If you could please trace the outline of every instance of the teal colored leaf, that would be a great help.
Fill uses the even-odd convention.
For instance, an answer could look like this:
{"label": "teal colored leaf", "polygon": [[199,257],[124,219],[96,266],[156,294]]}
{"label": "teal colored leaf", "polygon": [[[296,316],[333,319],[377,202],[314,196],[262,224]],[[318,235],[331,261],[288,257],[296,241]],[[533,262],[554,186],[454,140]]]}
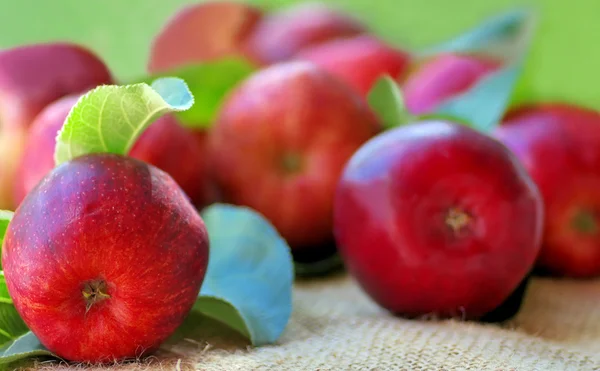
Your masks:
{"label": "teal colored leaf", "polygon": [[[4,210],[0,210],[0,248],[3,244],[4,238],[9,224],[14,214],[12,211]],[[0,270],[2,270],[2,266],[0,261]]]}
{"label": "teal colored leaf", "polygon": [[468,90],[441,103],[435,110],[434,115],[453,117],[483,132],[489,132],[499,123],[511,101],[512,95],[521,73],[533,33],[535,24],[533,14],[524,10],[514,10],[489,19],[479,26],[449,41],[425,50],[421,55],[428,56],[443,52],[480,53],[501,58],[504,63],[502,68],[482,78]]}
{"label": "teal colored leaf", "polygon": [[159,117],[167,113],[188,110],[194,103],[194,98],[183,80],[173,77],[158,78],[150,85],[143,83],[127,85],[102,85],[90,91],[81,97],[71,110],[57,136],[57,141],[55,151],[55,161],[57,165],[76,157],[90,153],[106,153],[127,154],[137,139],[146,128]]}
{"label": "teal colored leaf", "polygon": [[186,66],[178,69],[144,78],[142,81],[154,79],[161,76],[175,76],[185,80],[196,102],[190,109],[175,113],[183,125],[194,128],[206,128],[212,125],[223,102],[229,92],[239,83],[256,70],[255,66],[245,59],[239,58],[225,58],[219,60]]}
{"label": "teal colored leaf", "polygon": [[14,306],[6,285],[6,282],[4,272],[0,271],[0,347],[10,342],[29,331],[28,328],[20,317]]}
{"label": "teal colored leaf", "polygon": [[0,370],[8,369],[8,365],[15,362],[24,360],[28,358],[39,357],[46,357],[59,358],[44,347],[33,333],[29,331],[14,339],[9,343],[4,345],[0,350]]}
{"label": "teal colored leaf", "polygon": [[258,213],[249,208],[224,204],[214,204],[203,210],[202,215],[207,227],[211,245],[208,269],[195,309],[200,312],[224,323],[250,339],[251,343],[256,346],[274,343],[280,336],[288,323],[292,309],[292,289],[294,277],[292,258],[289,246],[272,225]]}
{"label": "teal colored leaf", "polygon": [[396,81],[388,75],[384,75],[379,78],[368,93],[367,100],[371,109],[377,116],[385,129],[403,125],[412,121],[413,117],[406,109],[401,89]]}

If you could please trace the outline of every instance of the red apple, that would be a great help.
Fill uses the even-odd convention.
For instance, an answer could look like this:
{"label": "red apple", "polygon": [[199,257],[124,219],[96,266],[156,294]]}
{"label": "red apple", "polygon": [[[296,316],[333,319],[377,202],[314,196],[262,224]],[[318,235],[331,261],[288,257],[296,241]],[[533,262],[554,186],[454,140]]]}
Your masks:
{"label": "red apple", "polygon": [[577,277],[582,278],[600,276],[600,112],[566,103],[541,103],[525,105],[511,110],[504,120],[503,124],[496,129],[494,135],[513,151],[521,160],[541,191],[546,207],[546,223],[543,246],[538,263],[538,267],[554,275]]}
{"label": "red apple", "polygon": [[266,64],[270,64],[288,60],[303,48],[330,40],[354,36],[367,32],[365,26],[358,20],[353,18],[349,15],[319,2],[304,2],[299,4],[285,7],[266,16],[260,21],[248,40],[248,48],[256,58]]}
{"label": "red apple", "polygon": [[45,347],[66,360],[91,363],[110,362],[147,355],[157,349],[162,342],[176,330],[194,305],[207,269],[209,242],[204,222],[172,178],[156,167],[132,158],[108,154],[94,154],[79,157],[55,168],[25,199],[16,211],[6,233],[2,253],[2,261],[9,293],[20,316]]}
{"label": "red apple", "polygon": [[324,253],[324,246],[333,241],[332,228],[334,190],[343,166],[356,149],[381,129],[362,97],[340,81],[316,66],[306,62],[284,62],[258,71],[236,87],[224,104],[210,135],[209,149],[214,181],[219,188],[224,202],[249,206],[266,216],[289,243],[296,259],[311,260]]}
{"label": "red apple", "polygon": [[406,106],[408,111],[414,114],[429,114],[442,103],[458,94],[465,92],[481,79],[501,66],[501,62],[486,56],[450,53],[442,53],[424,61],[416,62],[411,71],[401,82]]}
{"label": "red apple", "polygon": [[543,203],[539,191],[518,160],[505,146],[490,137],[465,126],[446,121],[431,120],[396,128],[383,133],[364,144],[348,162],[338,186],[335,199],[334,227],[338,248],[348,270],[372,299],[390,312],[409,317],[429,315],[478,319],[500,306],[515,290],[531,270],[540,249],[543,226]]}
{"label": "red apple", "polygon": [[148,71],[153,72],[161,72],[185,65],[227,57],[239,56],[251,58],[245,47],[246,40],[262,16],[262,12],[258,8],[236,1],[207,1],[201,3],[193,4],[183,7],[170,18],[153,40],[149,58]]}
{"label": "red apple", "polygon": [[105,64],[90,51],[77,45],[65,43],[51,43],[21,46],[0,51],[0,121],[2,128],[0,135],[0,209],[13,209],[12,194],[12,186],[17,164],[21,156],[28,129],[35,116],[48,104],[61,97],[73,93],[82,92],[99,85],[111,83],[112,78]]}
{"label": "red apple", "polygon": [[329,41],[301,51],[297,54],[296,58],[312,62],[348,83],[364,96],[366,96],[378,78],[384,75],[389,75],[396,79],[404,74],[409,64],[411,56],[408,52],[390,46],[374,36],[368,35],[361,35],[355,37]]}
{"label": "red apple", "polygon": [[[208,174],[204,148],[200,146],[200,142],[190,131],[179,124],[174,116],[168,115],[160,118],[150,125],[142,134],[129,152],[129,156],[145,161],[169,173],[198,207],[205,206],[209,201],[207,180]],[[72,107],[81,95],[71,95],[56,101],[48,106],[37,116],[32,125],[23,156],[19,165],[14,184],[15,204],[19,204],[30,190],[34,188],[45,175],[51,171],[54,166],[54,153],[56,142],[56,137]]]}

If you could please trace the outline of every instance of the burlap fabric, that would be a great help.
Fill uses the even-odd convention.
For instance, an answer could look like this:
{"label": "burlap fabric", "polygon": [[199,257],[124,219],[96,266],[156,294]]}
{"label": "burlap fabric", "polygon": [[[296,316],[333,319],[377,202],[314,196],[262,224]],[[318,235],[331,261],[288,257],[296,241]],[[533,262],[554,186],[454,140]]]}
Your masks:
{"label": "burlap fabric", "polygon": [[[600,370],[600,281],[574,281],[537,278],[531,283],[522,310],[515,319],[503,325],[480,324],[457,321],[407,320],[391,316],[371,302],[351,279],[343,274],[332,278],[298,282],[295,287],[293,316],[283,336],[276,345],[253,349],[241,337],[212,321],[204,319],[204,325],[188,328],[184,323],[183,330],[171,339],[156,356],[137,363],[110,366],[115,370],[242,370],[476,370],[532,371],[569,370],[577,371]],[[34,369],[72,369],[80,366],[38,363]]]}

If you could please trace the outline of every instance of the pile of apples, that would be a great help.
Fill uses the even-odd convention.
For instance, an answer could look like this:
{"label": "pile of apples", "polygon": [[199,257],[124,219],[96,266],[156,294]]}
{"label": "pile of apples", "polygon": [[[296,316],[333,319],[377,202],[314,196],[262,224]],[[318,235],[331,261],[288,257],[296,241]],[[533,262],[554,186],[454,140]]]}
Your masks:
{"label": "pile of apples", "polygon": [[[4,269],[33,277],[42,274],[10,250],[19,248],[29,252],[20,257],[53,259],[53,254],[75,239],[90,249],[101,240],[117,243],[106,231],[125,234],[118,238],[139,245],[172,217],[162,234],[168,246],[193,246],[186,252],[179,248],[185,263],[171,278],[157,277],[151,283],[167,296],[168,284],[190,278],[168,323],[113,307],[106,315],[143,321],[145,334],[155,330],[161,335],[145,345],[151,350],[176,328],[193,303],[206,269],[208,242],[203,223],[195,211],[217,201],[251,207],[264,215],[287,241],[297,262],[314,263],[339,252],[349,272],[373,300],[394,313],[412,317],[433,314],[443,317],[483,318],[505,304],[535,269],[557,276],[590,277],[600,276],[600,113],[565,103],[538,103],[512,108],[491,134],[482,133],[450,119],[425,118],[387,131],[367,103],[367,95],[380,76],[391,76],[403,90],[407,110],[416,116],[434,113],[436,107],[502,66],[500,62],[481,55],[446,53],[423,60],[381,39],[350,15],[318,3],[304,3],[269,13],[240,2],[210,1],[184,7],[168,21],[151,44],[148,73],[165,73],[184,66],[233,56],[250,60],[258,70],[229,92],[214,123],[203,129],[186,128],[172,114],[159,119],[146,130],[124,160],[108,154],[83,157],[53,171],[56,136],[70,110],[82,94],[99,85],[115,83],[107,66],[86,48],[66,43],[22,46],[0,52],[0,121],[2,125],[0,167],[0,208],[27,210],[16,216],[5,242]],[[35,325],[31,290],[43,290],[43,281],[9,283],[10,293],[21,293],[25,299],[14,302],[28,324],[70,359],[101,359],[103,352],[116,356],[130,355],[127,339],[114,335],[112,345],[87,343],[88,348],[68,348],[64,326]],[[115,254],[112,262],[88,261],[82,315],[109,296],[107,282],[93,279],[101,269],[112,270]],[[91,214],[75,230],[92,232],[96,223],[108,223],[105,232],[59,234],[57,225],[73,223],[73,213],[88,209]],[[115,209],[138,215],[145,234],[123,230],[113,218]],[[47,251],[35,252],[35,242],[58,238]],[[89,195],[93,201],[76,198],[67,186]],[[165,193],[164,199],[146,199],[149,191]],[[117,189],[130,189],[132,199],[117,195]],[[122,265],[135,264],[125,250]],[[175,190],[175,183],[184,191],[189,204]],[[84,186],[87,174],[98,182]],[[133,158],[152,165],[150,172]],[[155,303],[149,302],[139,306],[148,311]]]}

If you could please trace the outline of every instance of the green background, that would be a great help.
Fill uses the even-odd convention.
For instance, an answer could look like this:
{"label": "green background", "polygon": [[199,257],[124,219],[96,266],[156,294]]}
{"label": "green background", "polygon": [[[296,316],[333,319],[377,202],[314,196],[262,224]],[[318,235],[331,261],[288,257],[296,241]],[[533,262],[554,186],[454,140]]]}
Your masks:
{"label": "green background", "polygon": [[[517,88],[517,100],[564,100],[600,109],[600,43],[598,39],[600,35],[600,0],[339,0],[329,0],[327,2],[353,13],[368,24],[376,33],[397,45],[413,48],[424,47],[447,39],[474,26],[495,13],[516,6],[526,6],[535,10],[538,18],[538,29],[524,71]],[[41,41],[70,40],[84,44],[100,54],[107,62],[117,77],[123,80],[136,78],[143,74],[151,40],[168,18],[181,6],[197,0],[3,0],[0,9],[0,48]],[[251,3],[268,8],[275,8],[292,4],[295,0],[247,0]]]}

